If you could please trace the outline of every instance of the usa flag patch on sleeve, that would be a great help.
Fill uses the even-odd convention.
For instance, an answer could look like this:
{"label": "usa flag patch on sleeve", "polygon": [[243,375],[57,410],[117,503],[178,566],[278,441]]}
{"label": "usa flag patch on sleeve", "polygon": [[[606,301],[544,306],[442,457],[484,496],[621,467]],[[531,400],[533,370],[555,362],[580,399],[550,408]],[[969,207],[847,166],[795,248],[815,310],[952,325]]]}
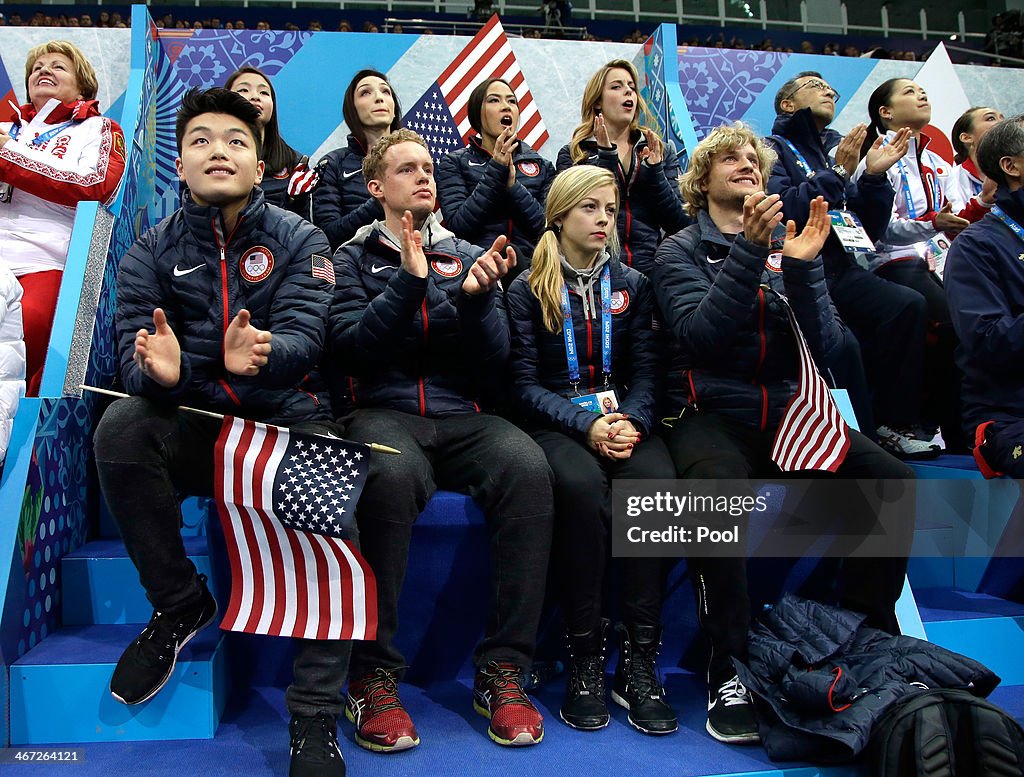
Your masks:
{"label": "usa flag patch on sleeve", "polygon": [[316,254],[312,254],[312,273],[313,277],[322,279],[332,284],[336,283],[334,268],[330,258]]}

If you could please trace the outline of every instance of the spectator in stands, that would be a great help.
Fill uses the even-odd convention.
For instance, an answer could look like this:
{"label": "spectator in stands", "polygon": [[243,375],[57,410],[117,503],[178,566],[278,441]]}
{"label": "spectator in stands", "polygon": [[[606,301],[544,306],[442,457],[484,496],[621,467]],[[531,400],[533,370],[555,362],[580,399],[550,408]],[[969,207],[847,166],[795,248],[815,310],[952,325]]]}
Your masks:
{"label": "spectator in stands", "polygon": [[330,152],[317,165],[319,181],[312,195],[313,220],[327,235],[334,250],[354,236],[358,230],[383,217],[384,213],[377,199],[369,195],[362,165],[367,152],[380,137],[401,127],[401,109],[397,98],[385,74],[372,69],[363,69],[355,75],[345,90],[343,101],[343,115],[350,132],[346,146]]}
{"label": "spectator in stands", "polygon": [[[326,396],[319,400],[305,382],[322,349],[333,285],[310,271],[311,260],[328,255],[329,246],[322,232],[292,213],[267,206],[258,184],[265,165],[259,159],[259,112],[249,101],[225,89],[187,91],[177,117],[178,173],[188,186],[180,209],[140,238],[121,261],[117,289],[116,318],[120,378],[131,397],[113,402],[100,421],[94,443],[100,485],[155,611],[149,625],[122,655],[110,681],[111,694],[123,704],[136,705],[156,695],[172,674],[179,649],[216,617],[217,604],[181,546],[179,491],[210,497],[214,487],[214,452],[221,421],[179,410],[179,404],[288,426],[326,420]],[[351,641],[300,639],[286,701],[291,717],[291,775],[339,777],[346,772],[337,743],[336,719]],[[249,274],[247,258],[272,252],[274,262],[259,261],[261,278]],[[210,175],[215,169],[230,169],[232,176]]]}
{"label": "spectator in stands", "polygon": [[351,24],[346,20],[344,19],[339,22],[337,29],[338,32],[352,32]]}
{"label": "spectator in stands", "polygon": [[963,425],[980,469],[988,477],[1005,474],[1013,478],[1024,478],[1024,386],[1019,365],[1024,354],[1024,279],[1024,226],[1024,115],[1019,115],[993,125],[975,149],[981,172],[996,185],[995,203],[988,216],[967,228],[951,245],[945,278],[953,322],[960,341],[956,356],[964,375],[963,402]]}
{"label": "spectator in stands", "polygon": [[363,27],[363,33],[378,33],[379,30],[376,24],[371,21],[365,21]]}
{"label": "spectator in stands", "polygon": [[976,151],[980,140],[989,129],[1004,118],[1003,114],[995,108],[983,107],[972,107],[958,118],[951,131],[951,139],[955,153],[954,160],[956,164],[949,177],[949,192],[951,201],[964,206],[957,214],[973,223],[985,216],[994,201],[996,182],[987,180],[978,167]]}
{"label": "spectator in stands", "polygon": [[[513,282],[506,297],[512,337],[513,399],[524,428],[543,450],[554,475],[555,519],[552,567],[556,570],[570,657],[569,678],[559,717],[573,728],[596,731],[609,723],[604,677],[608,621],[602,618],[603,587],[611,544],[612,480],[626,478],[673,479],[676,474],[662,439],[655,434],[655,382],[660,349],[653,326],[654,301],[648,278],[619,262],[615,223],[619,192],[612,172],[593,166],[576,166],[559,174],[549,192],[546,211],[547,228],[536,248],[532,268]],[[666,734],[677,730],[677,720],[655,671],[661,633],[660,618],[666,562],[656,558],[620,559],[621,643],[612,699],[628,709],[630,724],[648,734]]]}
{"label": "spectator in stands", "polygon": [[270,31],[271,27],[269,22],[261,19],[257,22],[256,29],[258,31]]}
{"label": "spectator in stands", "polygon": [[[559,150],[556,167],[560,171],[577,164],[593,164],[609,169],[615,176],[620,190],[620,204],[617,227],[626,265],[645,273],[649,272],[656,247],[662,236],[674,233],[690,222],[684,213],[676,184],[680,169],[675,150],[664,142],[653,125],[654,120],[637,88],[638,73],[632,63],[625,60],[613,60],[598,70],[585,87],[581,108],[581,123],[575,130],[570,143]],[[650,124],[641,124],[641,117]]]}
{"label": "spectator in stands", "polygon": [[[933,272],[934,239],[944,234],[951,239],[970,222],[956,215],[947,193],[950,164],[928,148],[928,137],[921,132],[931,119],[931,105],[924,90],[911,79],[895,78],[884,82],[872,92],[868,104],[870,125],[860,153],[863,157],[881,135],[891,144],[901,128],[910,128],[911,136],[906,154],[886,172],[895,192],[893,211],[888,228],[876,245],[877,254],[868,254],[869,269],[886,279],[915,290],[925,298],[929,322],[922,414],[925,428],[918,436],[927,440],[940,426],[947,450],[963,449],[959,423],[959,375],[952,360],[956,340],[941,282]],[[866,170],[866,157],[858,167],[855,178],[859,178]]]}
{"label": "spectator in stands", "polygon": [[490,539],[492,608],[484,638],[475,653],[474,708],[490,719],[489,737],[501,745],[533,745],[543,738],[543,719],[521,687],[523,673],[529,671],[544,592],[552,519],[551,475],[541,449],[507,420],[480,411],[479,401],[503,373],[509,349],[509,335],[499,283],[515,263],[515,254],[501,236],[484,252],[442,228],[436,216],[433,165],[427,145],[417,134],[402,128],[379,139],[362,163],[369,191],[385,213],[341,248],[336,255],[339,274],[330,324],[334,362],[354,371],[360,386],[359,409],[347,419],[346,438],[396,446],[403,455],[371,458],[369,475],[356,512],[363,554],[377,576],[378,639],[353,645],[347,715],[357,725],[356,743],[381,753],[417,746],[418,732],[399,700],[397,684],[405,660],[393,642],[397,629],[397,605],[406,566],[412,526],[437,487],[471,494],[485,512]]}
{"label": "spectator in stands", "polygon": [[[772,237],[784,218],[781,197],[763,192],[775,156],[749,128],[738,124],[715,129],[695,148],[680,185],[695,224],[666,239],[658,249],[651,280],[666,326],[676,340],[676,354],[664,364],[668,378],[669,449],[679,478],[741,481],[749,478],[794,476],[828,478],[830,488],[838,488],[832,478],[912,478],[910,468],[855,431],[847,429],[828,399],[816,415],[806,411],[786,425],[786,412],[801,380],[809,386],[821,381],[814,366],[829,362],[841,340],[841,324],[828,296],[820,253],[830,229],[826,203],[815,197],[800,235],[793,220],[786,222],[784,237]],[[745,658],[749,615],[745,558],[688,558],[697,600],[700,625],[711,647],[707,678],[709,691],[707,731],[718,740],[732,743],[758,741],[758,730],[751,697],[737,676],[731,660]],[[903,586],[906,560],[850,558],[844,561],[839,590],[843,606],[866,614],[868,624],[898,634],[894,606]],[[858,509],[858,500],[838,499],[832,491],[838,526],[872,526],[876,518]],[[775,453],[775,438],[790,439],[793,446]],[[806,437],[789,436],[801,430],[818,430]],[[812,367],[802,376],[798,364]],[[786,472],[777,462],[788,461]]]}
{"label": "spectator in stands", "polygon": [[289,209],[310,220],[310,192],[315,182],[315,178],[308,164],[308,156],[301,155],[285,142],[279,131],[276,93],[267,76],[255,67],[245,66],[235,71],[225,82],[225,88],[240,94],[252,103],[259,112],[259,123],[261,131],[261,160],[266,165],[260,185],[267,203]]}
{"label": "spectator in stands", "polygon": [[[940,449],[914,436],[921,419],[927,310],[920,294],[861,268],[853,244],[847,245],[837,232],[831,230],[822,252],[828,290],[844,322],[852,329],[860,346],[831,368],[840,385],[849,389],[862,428],[870,434],[875,428],[881,445],[902,459],[936,458]],[[767,190],[781,195],[784,213],[801,227],[807,222],[810,201],[819,194],[834,211],[841,214],[850,211],[860,218],[869,245],[880,239],[886,231],[892,211],[894,192],[886,173],[905,153],[911,130],[898,131],[890,144],[877,137],[868,152],[865,174],[856,182],[851,181],[867,131],[866,125],[857,125],[844,137],[827,127],[834,119],[839,95],[818,72],[803,71],[786,82],[775,96],[776,119],[772,139],[778,154]],[[857,352],[862,352],[874,400],[867,391],[858,390],[863,383],[855,373],[861,369]]]}
{"label": "spectator in stands", "polygon": [[234,28],[237,32],[237,30],[246,30],[246,24],[244,20],[239,19],[234,22]]}
{"label": "spectator in stands", "polygon": [[111,27],[111,18],[109,12],[104,10],[99,12],[98,19],[97,27]]}
{"label": "spectator in stands", "polygon": [[517,258],[516,273],[529,266],[534,247],[544,225],[544,202],[555,173],[553,165],[518,137],[520,128],[520,112],[517,98],[508,81],[491,77],[477,85],[471,93],[467,103],[468,118],[474,131],[467,146],[447,154],[440,162],[437,173],[438,198],[445,225],[461,238],[481,248],[489,247],[497,236],[504,235],[515,249]]}
{"label": "spectator in stands", "polygon": [[68,41],[52,41],[30,49],[25,69],[28,104],[19,107],[13,122],[0,123],[0,252],[2,264],[14,273],[24,288],[23,317],[26,344],[28,395],[37,396],[78,202],[94,200],[109,204],[116,192],[125,166],[125,142],[119,125],[100,115],[96,98],[98,86],[94,69],[79,49]]}
{"label": "spectator in stands", "polygon": [[322,25],[319,20],[312,20],[309,22],[308,29],[310,31],[322,31]]}
{"label": "spectator in stands", "polygon": [[25,348],[22,321],[22,287],[12,272],[5,265],[0,265],[0,474],[2,472],[14,420],[20,399],[25,393]]}

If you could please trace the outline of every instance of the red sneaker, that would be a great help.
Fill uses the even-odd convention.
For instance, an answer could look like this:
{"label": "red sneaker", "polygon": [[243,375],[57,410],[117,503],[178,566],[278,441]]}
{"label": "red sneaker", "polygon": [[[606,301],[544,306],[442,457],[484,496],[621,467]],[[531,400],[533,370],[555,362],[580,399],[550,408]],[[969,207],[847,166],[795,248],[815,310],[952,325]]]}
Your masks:
{"label": "red sneaker", "polygon": [[496,743],[507,746],[525,746],[537,744],[544,738],[543,718],[522,688],[520,667],[510,663],[492,661],[477,671],[474,683],[474,710],[491,720],[488,730],[489,737]]}
{"label": "red sneaker", "polygon": [[346,718],[357,726],[356,741],[361,747],[378,752],[396,752],[417,746],[420,742],[417,732],[398,695],[396,673],[385,669],[377,668],[367,675],[349,682],[346,710]]}

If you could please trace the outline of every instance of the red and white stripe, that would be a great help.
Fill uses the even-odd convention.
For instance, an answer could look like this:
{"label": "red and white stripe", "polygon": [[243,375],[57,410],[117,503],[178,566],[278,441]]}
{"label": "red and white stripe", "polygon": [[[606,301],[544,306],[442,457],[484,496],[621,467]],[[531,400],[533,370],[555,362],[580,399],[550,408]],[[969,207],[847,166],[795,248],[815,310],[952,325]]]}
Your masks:
{"label": "red and white stripe", "polygon": [[289,430],[236,418],[225,418],[216,449],[215,468],[221,474],[216,483],[216,499],[228,549],[233,591],[220,628],[227,630],[311,639],[375,639],[376,630],[376,585],[370,568],[348,541],[284,527],[277,519],[272,502],[275,475],[284,458],[289,439]]}
{"label": "red and white stripe", "polygon": [[316,168],[311,168],[305,163],[300,163],[293,171],[289,180],[287,189],[289,197],[296,197],[311,191],[319,181],[319,177]]}
{"label": "red and white stripe", "polygon": [[797,392],[789,402],[777,431],[770,456],[782,471],[811,470],[824,470],[835,472],[842,463],[850,447],[849,427],[842,417],[826,383],[817,370],[811,353],[788,301],[779,295],[798,344],[799,360],[799,375]]}
{"label": "red and white stripe", "polygon": [[518,137],[537,150],[547,141],[549,136],[536,104],[496,13],[475,36],[460,54],[439,77],[438,83],[464,142],[472,132],[468,116],[468,99],[474,87],[486,78],[501,78],[509,83],[517,99],[520,112]]}

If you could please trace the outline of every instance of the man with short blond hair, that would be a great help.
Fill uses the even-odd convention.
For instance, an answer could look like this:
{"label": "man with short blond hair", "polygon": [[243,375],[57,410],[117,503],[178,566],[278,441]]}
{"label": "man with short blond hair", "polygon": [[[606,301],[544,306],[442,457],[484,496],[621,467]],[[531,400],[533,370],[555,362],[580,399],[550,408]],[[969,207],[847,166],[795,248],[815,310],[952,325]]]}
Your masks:
{"label": "man with short blond hair", "polygon": [[330,319],[330,337],[336,362],[357,378],[356,412],[344,420],[348,439],[388,444],[402,451],[400,456],[374,456],[357,512],[362,551],[377,576],[378,639],[353,646],[347,715],[357,726],[356,743],[376,752],[391,752],[419,745],[419,734],[399,700],[397,683],[406,661],[392,642],[398,628],[397,604],[405,573],[413,524],[437,487],[469,494],[484,508],[490,538],[492,608],[484,636],[475,653],[474,708],[490,720],[488,735],[501,745],[533,745],[543,738],[543,718],[522,689],[522,676],[530,667],[543,598],[552,526],[551,474],[542,451],[526,434],[506,420],[481,411],[482,396],[502,377],[511,342],[499,282],[516,263],[515,253],[500,236],[486,252],[444,230],[434,214],[436,191],[432,158],[422,138],[406,129],[382,137],[366,155],[363,168],[370,194],[380,203],[386,217],[360,229],[335,255],[340,274]]}

